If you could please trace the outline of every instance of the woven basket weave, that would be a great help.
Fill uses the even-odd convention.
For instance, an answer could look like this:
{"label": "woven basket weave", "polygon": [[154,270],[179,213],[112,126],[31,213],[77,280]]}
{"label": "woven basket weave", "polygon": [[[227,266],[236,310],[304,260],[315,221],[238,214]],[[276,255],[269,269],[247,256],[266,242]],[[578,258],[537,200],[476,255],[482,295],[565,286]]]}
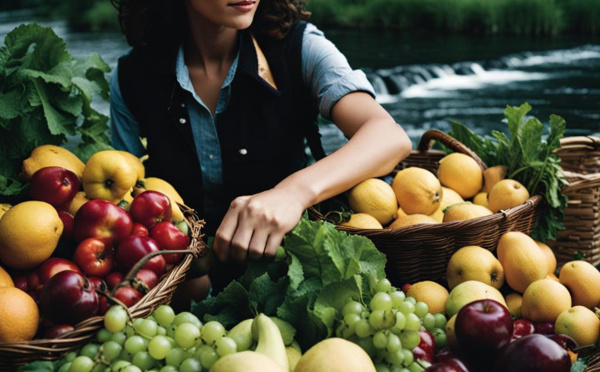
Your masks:
{"label": "woven basket weave", "polygon": [[562,193],[568,197],[568,205],[564,212],[564,218],[563,222],[565,229],[557,233],[556,241],[549,241],[548,245],[552,247],[557,257],[559,267],[566,262],[571,261],[575,255],[579,253],[583,254],[583,259],[595,265],[600,264],[600,137],[588,137],[576,136],[561,139],[561,148],[555,152],[561,159],[562,166],[569,185],[562,189]]}
{"label": "woven basket weave", "polygon": [[[510,209],[501,211],[492,215],[463,221],[456,221],[437,224],[421,224],[393,229],[362,229],[337,225],[338,230],[367,237],[372,240],[376,247],[387,256],[386,275],[395,286],[427,280],[445,283],[447,265],[451,256],[458,248],[469,245],[477,245],[494,252],[499,238],[507,231],[520,231],[528,234],[533,230],[543,202],[543,197],[537,195],[528,199],[525,203]],[[443,151],[430,149],[433,141],[437,140],[453,151],[463,153],[473,158],[484,169],[488,168],[475,153],[458,141],[443,132],[436,130],[431,130],[424,133],[417,149],[398,165],[391,176],[395,175],[399,170],[409,167],[419,167],[427,169],[436,174],[440,159],[447,155]],[[322,213],[313,208],[308,213],[313,219],[325,219]]]}
{"label": "woven basket weave", "polygon": [[[6,343],[0,342],[0,371],[15,371],[17,367],[37,360],[56,360],[69,352],[77,349],[90,341],[103,326],[104,316],[95,316],[78,323],[73,330],[56,339],[36,339],[26,342]],[[150,314],[159,306],[170,302],[172,296],[178,284],[184,280],[193,258],[206,253],[206,246],[203,240],[202,229],[205,221],[199,219],[194,210],[186,206],[179,204],[181,209],[190,225],[192,238],[188,249],[191,254],[186,254],[182,261],[167,272],[156,286],[151,290],[138,302],[127,310],[133,318],[145,317]]]}

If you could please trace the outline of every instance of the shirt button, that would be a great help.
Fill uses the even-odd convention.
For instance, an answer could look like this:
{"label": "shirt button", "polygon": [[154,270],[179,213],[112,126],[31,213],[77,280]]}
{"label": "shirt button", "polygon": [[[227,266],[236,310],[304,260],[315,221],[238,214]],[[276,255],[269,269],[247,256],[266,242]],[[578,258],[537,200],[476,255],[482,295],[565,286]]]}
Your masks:
{"label": "shirt button", "polygon": [[248,153],[247,149],[243,148],[241,149],[239,149],[239,153],[242,155],[246,155]]}
{"label": "shirt button", "polygon": [[185,118],[180,118],[179,120],[180,124],[185,124],[187,122]]}
{"label": "shirt button", "polygon": [[181,103],[181,107],[184,108],[185,108],[186,104],[185,106],[185,103]]}
{"label": "shirt button", "polygon": [[210,160],[214,159],[214,155],[213,154],[209,154],[209,159],[212,159]]}

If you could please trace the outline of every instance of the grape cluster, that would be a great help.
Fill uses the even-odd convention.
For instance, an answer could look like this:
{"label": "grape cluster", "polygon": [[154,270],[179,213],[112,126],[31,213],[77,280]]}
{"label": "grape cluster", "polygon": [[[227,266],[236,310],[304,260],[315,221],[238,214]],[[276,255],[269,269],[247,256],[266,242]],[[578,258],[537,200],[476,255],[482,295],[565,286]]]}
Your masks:
{"label": "grape cluster", "polygon": [[441,345],[445,344],[445,335],[444,328],[447,320],[443,314],[431,314],[427,304],[423,302],[418,302],[412,297],[406,297],[404,292],[392,286],[388,279],[383,278],[376,282],[371,291],[371,296],[367,304],[358,299],[349,299],[341,310],[341,315],[336,328],[336,336],[341,337],[356,343],[364,349],[373,360],[378,372],[397,372],[420,371],[424,370],[423,365],[414,359],[412,350],[419,345],[421,339],[418,331],[425,329],[431,332]]}
{"label": "grape cluster", "polygon": [[169,305],[161,305],[150,316],[130,321],[126,310],[118,304],[108,309],[104,319],[104,328],[98,331],[95,342],[88,343],[77,352],[71,352],[65,356],[65,363],[60,367],[59,372],[140,372],[145,371],[168,372],[197,372],[208,371],[219,358],[228,354],[249,349],[253,343],[252,335],[248,334],[249,340],[243,340],[230,338],[224,326],[216,321],[210,321],[203,324],[196,316],[189,312],[176,313]]}

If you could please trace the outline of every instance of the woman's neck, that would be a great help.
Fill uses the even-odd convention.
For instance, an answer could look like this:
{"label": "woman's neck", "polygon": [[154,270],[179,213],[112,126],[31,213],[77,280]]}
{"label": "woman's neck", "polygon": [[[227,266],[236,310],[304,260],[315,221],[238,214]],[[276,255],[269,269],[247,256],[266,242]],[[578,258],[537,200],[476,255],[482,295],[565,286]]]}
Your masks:
{"label": "woman's neck", "polygon": [[191,22],[191,30],[190,37],[184,46],[186,65],[202,69],[208,74],[214,73],[221,75],[228,70],[236,54],[238,30],[195,22]]}

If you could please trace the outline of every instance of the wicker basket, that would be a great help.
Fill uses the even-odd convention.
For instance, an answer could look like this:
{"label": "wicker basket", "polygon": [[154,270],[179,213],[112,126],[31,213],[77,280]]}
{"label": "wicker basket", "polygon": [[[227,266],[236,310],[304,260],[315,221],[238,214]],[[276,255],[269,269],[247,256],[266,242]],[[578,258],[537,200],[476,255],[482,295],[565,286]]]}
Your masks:
{"label": "wicker basket", "polygon": [[[37,360],[55,360],[89,342],[103,326],[103,316],[95,316],[77,324],[73,330],[56,339],[35,339],[27,342],[9,343],[0,343],[0,371],[15,371],[17,367]],[[185,256],[180,263],[172,268],[161,278],[160,282],[137,303],[128,309],[133,318],[148,316],[154,309],[163,304],[169,303],[177,285],[183,281],[193,258],[206,253],[206,246],[203,240],[202,229],[205,221],[199,219],[194,210],[186,206],[179,205],[191,227],[192,240],[188,248],[190,253]]]}
{"label": "wicker basket", "polygon": [[[469,245],[477,245],[494,252],[498,241],[502,234],[509,231],[520,231],[528,234],[533,230],[543,202],[543,197],[537,195],[530,198],[522,205],[487,216],[469,220],[448,222],[437,224],[422,224],[393,229],[362,229],[337,225],[336,229],[367,237],[372,240],[376,247],[387,256],[386,273],[389,280],[396,286],[426,280],[430,280],[445,284],[445,274],[450,257],[458,248]],[[443,151],[430,149],[434,140],[439,141],[451,150],[469,155],[484,169],[488,168],[476,154],[461,143],[443,132],[436,130],[430,130],[423,134],[417,150],[412,152],[406,159],[399,164],[391,175],[392,176],[400,170],[409,167],[421,167],[436,173],[440,159],[446,155]],[[309,213],[313,219],[325,219],[322,213],[312,208]]]}
{"label": "wicker basket", "polygon": [[566,262],[574,259],[575,255],[582,254],[583,259],[595,265],[600,264],[600,137],[586,137],[576,136],[561,139],[561,148],[555,152],[560,156],[564,173],[569,183],[561,192],[568,197],[568,204],[565,210],[563,223],[566,228],[559,232],[555,241],[549,241],[548,245],[552,247],[557,257],[559,267]]}

